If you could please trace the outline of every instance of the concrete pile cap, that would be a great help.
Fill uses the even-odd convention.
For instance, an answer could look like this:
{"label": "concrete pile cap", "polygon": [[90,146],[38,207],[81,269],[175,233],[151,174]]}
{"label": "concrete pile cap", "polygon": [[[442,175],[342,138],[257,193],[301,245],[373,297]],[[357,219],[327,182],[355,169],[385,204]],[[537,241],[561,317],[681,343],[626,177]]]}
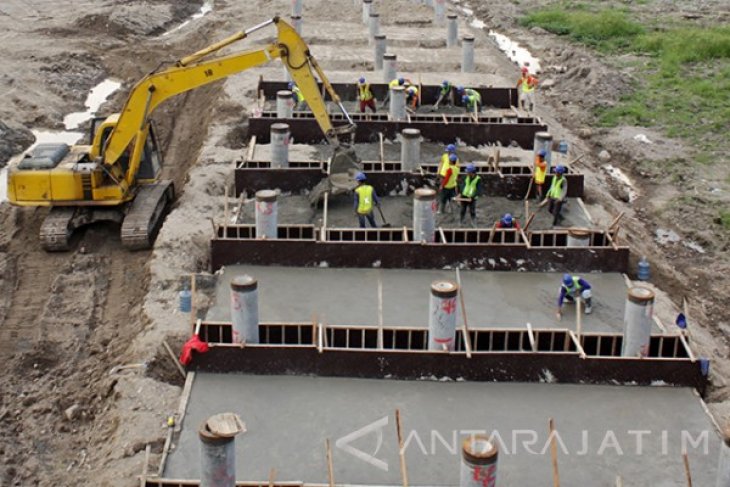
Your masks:
{"label": "concrete pile cap", "polygon": [[420,131],[419,129],[409,128],[405,128],[407,129],[403,129],[402,134],[404,137],[409,138],[415,138],[420,137]]}
{"label": "concrete pile cap", "polygon": [[199,435],[201,440],[206,443],[213,444],[220,444],[228,442],[238,434],[246,432],[246,427],[237,414],[233,413],[220,413],[210,417],[203,423],[199,429]]}
{"label": "concrete pile cap", "polygon": [[292,92],[289,90],[280,90],[278,91],[277,92],[277,97],[282,98],[286,97],[290,97],[292,96]]}
{"label": "concrete pile cap", "polygon": [[248,275],[234,277],[231,281],[231,288],[236,291],[244,291],[254,289],[256,289],[258,284],[256,279]]}
{"label": "concrete pile cap", "polygon": [[649,301],[655,300],[655,293],[651,289],[644,287],[639,286],[635,286],[628,290],[628,297],[629,301],[639,304],[643,304]]}
{"label": "concrete pile cap", "polygon": [[414,198],[418,200],[428,200],[435,199],[436,195],[436,191],[430,188],[419,188],[414,191]]}
{"label": "concrete pile cap", "polygon": [[288,132],[290,128],[288,124],[282,123],[275,123],[271,125],[271,129],[272,131],[281,133]]}
{"label": "concrete pile cap", "polygon": [[475,435],[469,437],[462,442],[462,452],[464,459],[470,463],[480,465],[493,463],[498,451],[497,444],[485,435]]}
{"label": "concrete pile cap", "polygon": [[431,284],[431,293],[435,296],[443,298],[448,298],[455,297],[458,293],[459,287],[455,282],[448,280],[441,280],[435,281]]}
{"label": "concrete pile cap", "polygon": [[591,230],[586,228],[569,228],[568,230],[568,234],[573,237],[578,238],[585,238],[590,236],[591,234]]}
{"label": "concrete pile cap", "polygon": [[255,195],[257,201],[272,202],[277,200],[278,192],[274,190],[258,190]]}

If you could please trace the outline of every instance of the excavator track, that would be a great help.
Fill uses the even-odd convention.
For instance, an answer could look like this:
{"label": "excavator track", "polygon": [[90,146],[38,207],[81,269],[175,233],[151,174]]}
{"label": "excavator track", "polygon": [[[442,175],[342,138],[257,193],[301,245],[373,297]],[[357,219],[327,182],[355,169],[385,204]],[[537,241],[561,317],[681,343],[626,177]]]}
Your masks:
{"label": "excavator track", "polygon": [[77,208],[69,207],[53,207],[43,222],[40,229],[40,241],[43,249],[50,252],[69,251],[71,238],[74,229],[73,222]]}
{"label": "excavator track", "polygon": [[171,180],[161,180],[160,182],[140,187],[121,226],[121,241],[123,246],[130,250],[147,249],[151,247],[161,226],[169,206],[174,198],[174,188]]}

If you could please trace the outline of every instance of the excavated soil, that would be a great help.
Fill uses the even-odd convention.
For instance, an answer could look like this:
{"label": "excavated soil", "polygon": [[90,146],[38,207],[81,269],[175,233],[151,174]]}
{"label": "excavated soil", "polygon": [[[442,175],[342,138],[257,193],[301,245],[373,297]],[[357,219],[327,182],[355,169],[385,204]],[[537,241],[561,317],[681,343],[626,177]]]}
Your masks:
{"label": "excavated soil", "polygon": [[[248,71],[228,80],[181,95],[163,104],[154,114],[166,158],[166,176],[174,179],[179,197],[152,251],[128,252],[120,247],[116,225],[96,226],[81,233],[72,253],[46,254],[38,245],[37,234],[46,209],[18,209],[0,202],[0,354],[6,371],[0,375],[0,485],[68,485],[137,486],[148,443],[151,447],[151,469],[155,470],[167,433],[166,418],[176,411],[182,382],[161,344],[166,339],[176,352],[189,332],[190,317],[177,311],[177,293],[190,273],[207,271],[211,218],[220,220],[232,161],[242,158],[246,125],[260,71]],[[728,238],[703,219],[700,225],[688,216],[690,206],[657,215],[660,204],[678,195],[679,189],[651,173],[642,174],[640,160],[659,161],[690,148],[659,133],[633,127],[599,130],[590,128],[595,105],[615,103],[631,84],[614,65],[539,29],[525,30],[516,25],[516,16],[541,3],[536,0],[471,2],[478,19],[534,48],[544,67],[543,80],[554,79],[553,87],[541,91],[538,112],[558,139],[569,140],[573,154],[586,153],[581,166],[587,174],[585,199],[594,219],[604,224],[624,211],[622,233],[639,255],[647,255],[653,265],[654,282],[662,282],[663,314],[671,316],[670,304],[688,296],[693,338],[702,354],[713,359],[713,388],[710,405],[722,423],[730,419],[730,398],[727,332],[730,328]],[[122,81],[124,86],[100,109],[103,114],[119,109],[133,83],[147,73],[237,31],[290,9],[289,0],[214,1],[214,11],[167,35],[200,9],[203,0],[106,1],[97,2],[5,0],[0,7],[0,165],[32,143],[31,129],[61,129],[64,115],[81,109],[89,89],[107,77]],[[429,9],[405,0],[375,2],[386,27],[430,26]],[[722,1],[669,2],[656,0],[641,6],[646,15],[682,15],[690,10],[709,16]],[[629,202],[627,187],[609,176],[597,155],[608,148],[612,165],[628,174],[639,197]],[[322,29],[311,34],[324,40],[313,52],[340,53],[333,66],[345,66],[347,39],[335,42]],[[305,18],[334,20],[331,1],[305,0]],[[698,200],[717,175],[687,175]],[[518,69],[505,58],[490,70],[504,79],[516,78]],[[360,11],[344,0],[337,21],[359,23]],[[198,278],[198,310],[205,309],[210,276]],[[657,229],[673,229],[682,239],[660,245],[655,241]],[[280,79],[283,71],[278,67],[265,70],[266,77]],[[656,143],[649,146],[633,139],[641,133]],[[681,243],[689,239],[701,246],[702,253]],[[477,42],[486,42],[486,33],[476,28]]]}

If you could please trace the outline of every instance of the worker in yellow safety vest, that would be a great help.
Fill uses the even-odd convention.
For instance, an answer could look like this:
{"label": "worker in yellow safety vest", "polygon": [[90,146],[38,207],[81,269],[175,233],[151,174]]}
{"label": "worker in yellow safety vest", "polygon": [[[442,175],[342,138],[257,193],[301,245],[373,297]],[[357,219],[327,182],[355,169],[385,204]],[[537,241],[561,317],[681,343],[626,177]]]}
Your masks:
{"label": "worker in yellow safety vest", "polygon": [[542,207],[547,201],[549,204],[549,212],[554,215],[553,226],[556,226],[563,218],[561,212],[563,205],[567,199],[568,183],[565,173],[566,173],[566,168],[559,164],[555,169],[550,188],[547,193],[547,197],[541,204]]}
{"label": "worker in yellow safety vest", "polygon": [[304,95],[299,88],[294,82],[289,82],[288,86],[290,91],[291,90],[294,103],[294,111],[302,109],[305,103]]}
{"label": "worker in yellow safety vest", "polygon": [[376,104],[375,99],[369,84],[364,77],[360,77],[357,87],[358,92],[357,97],[359,101],[359,106],[361,114],[366,112],[366,108],[370,108],[373,113],[377,112],[376,111]]}
{"label": "worker in yellow safety vest", "polygon": [[410,85],[406,90],[406,106],[414,112],[418,107],[419,102],[418,89],[415,85]]}
{"label": "worker in yellow safety vest", "polygon": [[410,85],[410,81],[402,77],[391,80],[388,85],[388,92],[385,97],[382,103],[382,107],[386,106],[390,99],[391,89],[397,86],[402,86],[405,90]]}
{"label": "worker in yellow safety vest", "polygon": [[530,74],[528,67],[523,67],[521,71],[521,76],[516,84],[520,94],[520,102],[524,110],[533,111],[535,106],[535,90],[538,83],[538,79]]}
{"label": "worker in yellow safety vest", "polygon": [[457,165],[459,162],[458,156],[456,153],[456,146],[453,144],[448,144],[446,147],[444,152],[441,157],[437,171],[438,177],[442,177],[445,171],[449,164],[449,159],[451,154],[457,155]]}
{"label": "worker in yellow safety vest", "polygon": [[366,228],[366,221],[370,223],[371,227],[377,228],[373,212],[374,206],[380,206],[380,201],[373,187],[366,183],[367,178],[364,173],[359,172],[354,176],[358,184],[354,191],[354,209],[358,218],[360,228]]}
{"label": "worker in yellow safety vest", "polygon": [[476,211],[477,199],[481,196],[482,188],[481,178],[476,172],[476,167],[472,162],[466,166],[466,176],[462,184],[460,193],[461,197],[460,222],[463,226],[465,222],[465,217],[467,209],[469,210],[471,223],[472,227],[476,227]]}
{"label": "worker in yellow safety vest", "polygon": [[536,196],[538,201],[541,201],[544,197],[544,186],[547,169],[547,163],[545,160],[547,153],[544,149],[541,149],[536,156],[533,170],[534,174],[534,183],[536,190]]}
{"label": "worker in yellow safety vest", "polygon": [[450,154],[449,159],[449,164],[443,170],[440,188],[440,204],[439,213],[445,213],[447,202],[450,206],[451,201],[456,197],[457,184],[460,170],[458,164],[458,159],[456,154]]}

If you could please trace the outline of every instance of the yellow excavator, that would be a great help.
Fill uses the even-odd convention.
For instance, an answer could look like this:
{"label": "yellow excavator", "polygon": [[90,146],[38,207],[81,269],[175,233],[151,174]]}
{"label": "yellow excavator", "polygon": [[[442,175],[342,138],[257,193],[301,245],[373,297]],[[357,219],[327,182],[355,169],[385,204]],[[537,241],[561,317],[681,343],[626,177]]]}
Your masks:
{"label": "yellow excavator", "polygon": [[[225,39],[179,60],[174,65],[147,75],[133,87],[122,111],[91,124],[90,145],[40,144],[21,159],[11,164],[8,173],[8,198],[11,204],[22,206],[50,206],[51,210],[41,226],[40,235],[41,245],[48,251],[69,250],[72,233],[81,226],[98,221],[115,221],[121,223],[121,242],[128,249],[150,248],[174,198],[173,181],[160,179],[163,160],[150,117],[159,104],[171,97],[280,58],[297,84],[327,139],[334,148],[331,173],[353,174],[360,166],[351,144],[355,126],[306,44],[291,25],[276,17]],[[278,34],[275,42],[261,48],[210,58],[212,54],[272,24],[276,26]],[[334,128],[317,84],[316,74],[348,121],[347,125]]]}

